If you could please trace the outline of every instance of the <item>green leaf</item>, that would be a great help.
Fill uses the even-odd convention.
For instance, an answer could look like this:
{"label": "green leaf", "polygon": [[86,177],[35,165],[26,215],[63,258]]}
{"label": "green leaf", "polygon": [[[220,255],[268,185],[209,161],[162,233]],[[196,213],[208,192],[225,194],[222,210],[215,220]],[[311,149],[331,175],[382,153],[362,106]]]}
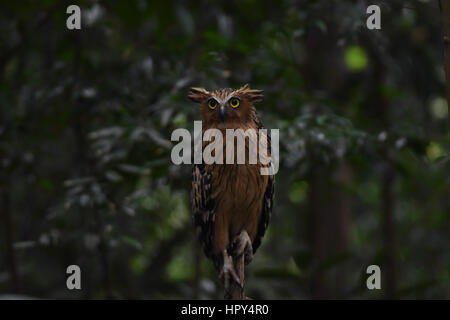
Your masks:
{"label": "green leaf", "polygon": [[288,195],[291,202],[297,204],[302,202],[305,198],[307,193],[308,187],[308,183],[305,181],[300,181],[293,184],[292,184]]}
{"label": "green leaf", "polygon": [[143,273],[145,269],[146,264],[145,261],[145,256],[141,255],[136,255],[138,256],[133,257],[131,261],[131,269],[133,272],[133,273],[138,275]]}
{"label": "green leaf", "polygon": [[434,161],[439,158],[443,155],[443,150],[441,146],[436,142],[430,142],[426,149],[426,153],[428,158],[430,161]]}
{"label": "green leaf", "polygon": [[142,244],[138,241],[137,240],[130,237],[124,236],[122,236],[121,239],[122,242],[136,249],[137,250],[142,250]]}
{"label": "green leaf", "polygon": [[368,57],[366,51],[362,47],[355,45],[347,48],[346,47],[345,56],[345,61],[348,68],[350,70],[354,72],[359,72],[363,70],[367,67],[368,63]]}

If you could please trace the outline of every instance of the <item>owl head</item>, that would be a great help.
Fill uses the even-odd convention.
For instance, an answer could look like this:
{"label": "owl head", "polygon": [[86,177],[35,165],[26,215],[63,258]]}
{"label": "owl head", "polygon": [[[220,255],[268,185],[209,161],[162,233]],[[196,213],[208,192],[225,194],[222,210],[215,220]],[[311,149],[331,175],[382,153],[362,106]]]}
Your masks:
{"label": "owl head", "polygon": [[203,88],[191,88],[187,98],[200,104],[201,108],[203,124],[206,127],[231,128],[243,126],[250,122],[255,115],[256,111],[254,105],[257,102],[262,101],[263,97],[263,91],[252,89],[251,90],[247,84],[239,89],[235,90],[228,88],[219,89],[212,92],[207,91]]}

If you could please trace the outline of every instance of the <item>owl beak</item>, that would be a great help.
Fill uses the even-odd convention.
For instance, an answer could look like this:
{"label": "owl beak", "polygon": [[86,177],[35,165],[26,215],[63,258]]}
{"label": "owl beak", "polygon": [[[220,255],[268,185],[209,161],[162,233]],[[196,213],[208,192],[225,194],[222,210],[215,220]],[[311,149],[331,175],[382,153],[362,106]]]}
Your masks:
{"label": "owl beak", "polygon": [[221,105],[219,111],[219,115],[222,122],[224,122],[226,117],[226,107],[223,105]]}

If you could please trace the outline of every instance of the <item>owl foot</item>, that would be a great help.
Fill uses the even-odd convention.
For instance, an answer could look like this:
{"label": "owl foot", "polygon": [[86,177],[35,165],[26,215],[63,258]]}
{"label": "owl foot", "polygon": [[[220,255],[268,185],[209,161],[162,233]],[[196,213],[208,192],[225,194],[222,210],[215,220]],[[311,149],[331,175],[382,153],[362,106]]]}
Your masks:
{"label": "owl foot", "polygon": [[241,282],[239,276],[238,276],[234,267],[233,261],[232,257],[225,251],[223,253],[223,265],[219,275],[219,277],[224,283],[225,289],[228,290],[230,286],[230,282],[234,280],[239,286],[241,286]]}
{"label": "owl foot", "polygon": [[246,230],[242,230],[240,234],[235,237],[233,241],[233,247],[232,254],[233,252],[233,257],[241,257],[243,253],[244,255],[245,253],[245,264],[247,264],[251,262],[253,258],[253,252],[252,243],[250,238]]}

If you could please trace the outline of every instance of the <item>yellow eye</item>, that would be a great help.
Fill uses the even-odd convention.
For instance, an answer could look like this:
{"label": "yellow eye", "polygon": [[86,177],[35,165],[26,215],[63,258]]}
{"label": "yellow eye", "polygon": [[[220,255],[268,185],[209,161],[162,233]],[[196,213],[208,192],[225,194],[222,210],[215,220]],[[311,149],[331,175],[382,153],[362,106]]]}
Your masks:
{"label": "yellow eye", "polygon": [[239,99],[235,98],[232,98],[230,101],[230,106],[233,108],[237,108],[240,104],[240,103]]}
{"label": "yellow eye", "polygon": [[217,106],[217,101],[213,99],[210,99],[208,103],[208,107],[211,109],[215,109]]}

